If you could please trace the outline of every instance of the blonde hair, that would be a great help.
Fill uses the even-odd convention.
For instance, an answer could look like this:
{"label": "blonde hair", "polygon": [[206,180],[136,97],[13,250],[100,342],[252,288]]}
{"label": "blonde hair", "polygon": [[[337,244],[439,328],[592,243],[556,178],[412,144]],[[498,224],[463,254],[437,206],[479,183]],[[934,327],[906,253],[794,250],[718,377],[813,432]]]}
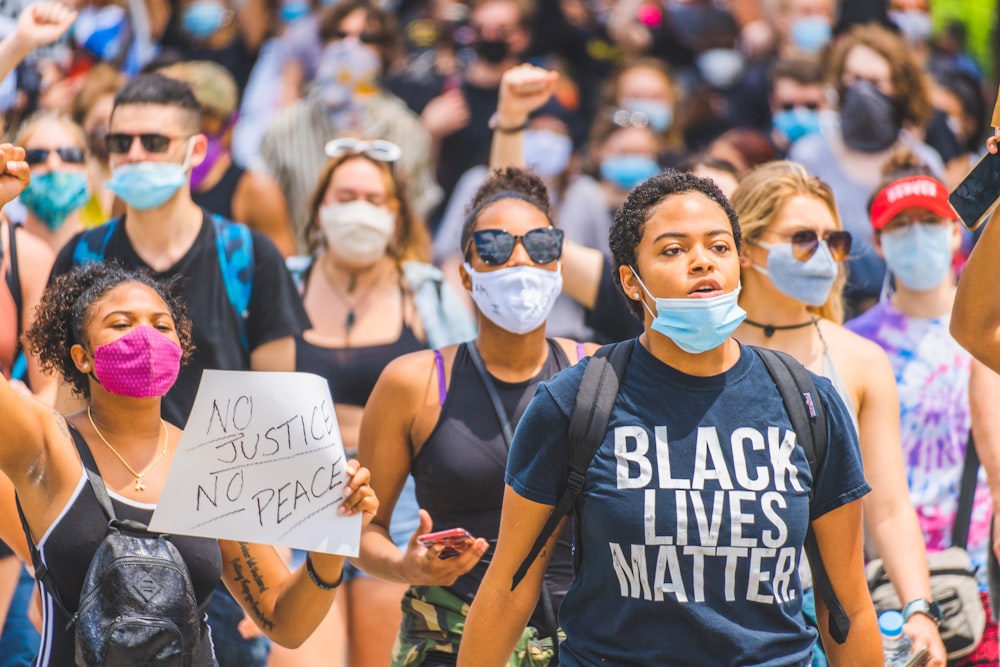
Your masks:
{"label": "blonde hair", "polygon": [[36,112],[21,124],[14,139],[14,145],[22,146],[29,141],[40,125],[50,122],[64,126],[73,137],[79,148],[83,149],[85,154],[89,157],[89,153],[86,135],[82,127],[67,114],[61,111],[43,109]]}
{"label": "blonde hair", "polygon": [[[731,202],[739,217],[744,239],[751,243],[760,238],[763,233],[777,218],[788,201],[798,195],[814,197],[826,204],[838,230],[843,228],[832,191],[828,185],[818,178],[810,175],[802,165],[786,160],[766,163],[753,169],[743,177],[731,198]],[[842,295],[846,279],[846,269],[841,262],[838,274],[826,302],[820,306],[808,306],[809,312],[823,318],[839,323],[843,322],[843,308]]]}

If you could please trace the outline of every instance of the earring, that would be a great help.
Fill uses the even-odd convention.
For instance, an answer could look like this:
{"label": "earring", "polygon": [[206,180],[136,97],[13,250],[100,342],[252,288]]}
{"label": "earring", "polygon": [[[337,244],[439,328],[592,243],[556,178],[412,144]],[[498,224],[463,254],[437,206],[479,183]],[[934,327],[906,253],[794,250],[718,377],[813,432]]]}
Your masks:
{"label": "earring", "polygon": [[638,299],[640,298],[640,296],[639,292],[635,292],[633,295],[633,298]]}

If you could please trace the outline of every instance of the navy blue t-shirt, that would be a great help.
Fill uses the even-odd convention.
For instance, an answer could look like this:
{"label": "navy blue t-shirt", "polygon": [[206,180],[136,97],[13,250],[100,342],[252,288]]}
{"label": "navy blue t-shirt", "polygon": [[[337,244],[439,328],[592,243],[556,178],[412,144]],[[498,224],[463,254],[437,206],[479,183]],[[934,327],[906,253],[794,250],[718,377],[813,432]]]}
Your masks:
{"label": "navy blue t-shirt", "polygon": [[[582,550],[582,561],[560,610],[559,621],[567,636],[559,656],[561,666],[622,665],[691,666],[715,665],[800,666],[809,663],[816,632],[802,623],[798,565],[809,521],[865,495],[870,489],[863,476],[857,437],[848,412],[828,380],[813,376],[826,411],[829,445],[825,463],[815,483],[804,451],[797,443],[777,388],[757,355],[743,346],[739,361],[725,373],[709,377],[688,376],[659,361],[636,341],[605,438],[588,470],[581,500],[576,547]],[[521,497],[554,506],[565,487],[569,455],[568,424],[586,360],[541,385],[518,425],[510,451],[506,481]]]}

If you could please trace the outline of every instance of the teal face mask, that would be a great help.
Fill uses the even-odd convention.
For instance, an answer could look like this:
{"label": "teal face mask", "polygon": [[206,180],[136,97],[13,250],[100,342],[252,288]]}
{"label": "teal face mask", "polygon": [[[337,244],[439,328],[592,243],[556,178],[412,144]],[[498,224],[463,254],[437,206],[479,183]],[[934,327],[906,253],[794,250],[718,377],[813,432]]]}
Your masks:
{"label": "teal face mask", "polygon": [[931,289],[941,284],[947,277],[952,262],[951,239],[953,231],[950,225],[911,223],[904,229],[882,233],[880,239],[887,266],[891,273],[909,289],[921,291]]}
{"label": "teal face mask", "polygon": [[659,298],[650,293],[633,267],[633,273],[644,292],[657,303],[655,314],[643,299],[643,305],[653,318],[652,329],[670,339],[682,350],[691,354],[699,354],[722,345],[746,318],[746,313],[738,304],[740,287],[716,297],[704,298]]}
{"label": "teal face mask", "polygon": [[58,230],[64,223],[67,217],[86,203],[90,196],[87,174],[83,171],[52,171],[39,175],[32,175],[30,185],[20,194],[20,200],[31,213],[45,224],[52,231]]}

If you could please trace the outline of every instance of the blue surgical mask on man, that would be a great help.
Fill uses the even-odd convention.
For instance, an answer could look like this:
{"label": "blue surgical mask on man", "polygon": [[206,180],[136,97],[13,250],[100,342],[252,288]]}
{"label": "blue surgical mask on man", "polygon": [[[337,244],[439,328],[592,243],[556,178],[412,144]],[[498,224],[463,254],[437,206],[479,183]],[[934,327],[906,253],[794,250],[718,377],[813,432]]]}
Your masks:
{"label": "blue surgical mask on man", "polygon": [[61,228],[68,216],[86,203],[90,196],[86,171],[70,171],[52,171],[42,174],[32,175],[30,184],[20,195],[20,202],[52,232]]}
{"label": "blue surgical mask on man", "polygon": [[951,225],[913,222],[903,228],[891,231],[883,231],[879,237],[888,269],[904,285],[913,290],[924,291],[938,286],[947,278],[952,262],[952,239],[953,229]]}
{"label": "blue surgical mask on man", "polygon": [[632,98],[622,99],[621,106],[626,110],[635,114],[641,114],[645,116],[651,129],[658,134],[662,134],[670,128],[673,120],[672,107],[666,102],[659,100]]}
{"label": "blue surgical mask on man", "polygon": [[813,255],[805,263],[794,256],[792,244],[772,244],[761,241],[755,241],[756,245],[769,250],[766,269],[753,264],[752,268],[769,277],[776,288],[781,292],[808,305],[817,307],[825,304],[839,271],[839,266],[829,249],[826,241],[820,241]]}
{"label": "blue surgical mask on man", "polygon": [[613,184],[622,190],[630,190],[647,179],[659,173],[660,169],[658,164],[651,156],[630,154],[605,158],[600,165],[600,174],[603,179]]}
{"label": "blue surgical mask on man", "polygon": [[550,130],[540,129],[525,131],[523,138],[524,163],[530,167],[542,178],[551,178],[562,174],[567,168],[573,150],[572,141],[567,135]]}
{"label": "blue surgical mask on man", "polygon": [[793,44],[802,51],[812,54],[818,53],[830,40],[832,36],[832,29],[828,19],[821,16],[810,16],[794,20],[791,27],[791,36]]}
{"label": "blue surgical mask on man", "polygon": [[630,268],[643,290],[657,304],[655,313],[643,299],[642,304],[653,318],[651,328],[674,342],[680,349],[691,354],[699,354],[721,346],[744,320],[747,314],[738,304],[740,287],[716,297],[702,298],[664,298],[654,296],[645,285],[634,268]]}
{"label": "blue surgical mask on man", "polygon": [[786,138],[788,142],[792,143],[803,137],[820,133],[820,115],[818,110],[797,106],[792,108],[776,112],[772,117],[773,128]]}
{"label": "blue surgical mask on man", "polygon": [[183,163],[149,161],[123,164],[113,169],[111,179],[104,184],[129,206],[138,210],[147,210],[159,207],[170,199],[181,187],[188,183],[187,171],[193,145],[193,138],[189,143]]}
{"label": "blue surgical mask on man", "polygon": [[182,29],[192,38],[200,40],[207,39],[226,23],[226,8],[221,4],[212,0],[196,0],[185,8],[181,18]]}

